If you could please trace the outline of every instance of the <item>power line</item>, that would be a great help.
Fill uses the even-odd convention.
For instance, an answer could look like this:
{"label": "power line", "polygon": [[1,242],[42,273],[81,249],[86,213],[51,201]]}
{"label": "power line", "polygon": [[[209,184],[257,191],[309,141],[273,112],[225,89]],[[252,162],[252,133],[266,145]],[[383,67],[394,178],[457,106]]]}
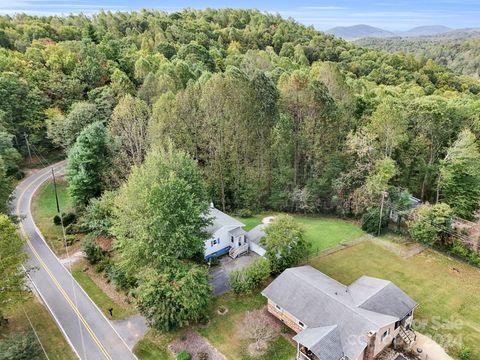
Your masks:
{"label": "power line", "polygon": [[23,311],[28,321],[41,348],[47,360],[51,360],[50,359],[39,337],[37,332],[34,327],[33,324],[24,307],[22,306]]}

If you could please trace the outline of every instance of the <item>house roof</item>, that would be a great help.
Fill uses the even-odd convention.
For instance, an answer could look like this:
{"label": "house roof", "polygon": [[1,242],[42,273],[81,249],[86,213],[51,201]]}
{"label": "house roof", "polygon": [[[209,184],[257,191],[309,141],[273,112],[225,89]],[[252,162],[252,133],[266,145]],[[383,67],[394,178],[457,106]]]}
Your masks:
{"label": "house roof", "polygon": [[390,281],[366,276],[363,276],[349,286],[350,293],[355,296],[356,304],[361,308],[371,311],[396,317],[400,319],[404,318],[412,309],[416,307],[417,303]]}
{"label": "house roof", "polygon": [[332,358],[339,359],[344,356],[343,348],[339,330],[337,324],[332,326],[330,326],[315,328],[308,328],[296,335],[293,339],[305,346],[318,356],[321,359],[327,359]]}
{"label": "house roof", "polygon": [[[377,293],[366,294],[356,292],[364,289],[360,287],[347,287],[310,266],[302,266],[286,270],[261,293],[284,309],[306,325],[307,329],[298,335],[310,329],[336,326],[339,336],[335,346],[341,346],[345,355],[351,358],[357,358],[366,346],[366,336],[369,331],[378,329],[399,320],[400,317],[391,315],[389,311],[381,312],[374,310],[369,306],[365,308],[359,306],[359,300],[363,304]],[[322,355],[316,353],[314,349],[310,348],[313,352],[323,360],[338,360],[337,353],[334,346],[323,346]],[[392,292],[391,296],[407,296],[397,288],[400,292]],[[377,308],[382,306],[380,299],[375,303]],[[334,336],[329,334],[328,341],[333,341]],[[410,298],[412,306],[411,310],[416,304]],[[327,353],[323,353],[326,349],[332,349]],[[386,309],[389,304],[385,304]]]}
{"label": "house roof", "polygon": [[246,235],[248,233],[240,227],[237,227],[229,231],[229,235],[230,234],[234,236]]}
{"label": "house roof", "polygon": [[212,220],[212,223],[205,229],[208,233],[213,234],[220,229],[224,227],[229,227],[233,228],[238,227],[243,227],[244,224],[230,216],[226,214],[212,206],[210,206],[207,216],[209,218]]}
{"label": "house roof", "polygon": [[261,237],[262,239],[265,235],[265,229],[267,226],[267,224],[263,224],[263,223],[258,225],[249,231],[247,233],[247,238],[252,242],[259,244]]}

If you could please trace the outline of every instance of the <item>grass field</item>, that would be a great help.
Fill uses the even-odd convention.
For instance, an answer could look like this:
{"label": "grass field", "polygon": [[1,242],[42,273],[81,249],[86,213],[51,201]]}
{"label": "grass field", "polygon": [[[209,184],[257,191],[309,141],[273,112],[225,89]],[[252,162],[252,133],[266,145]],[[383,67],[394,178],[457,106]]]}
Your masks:
{"label": "grass field", "polygon": [[[204,337],[230,360],[249,360],[253,359],[248,355],[247,349],[248,341],[241,338],[238,326],[242,321],[247,311],[261,308],[266,305],[266,299],[259,294],[251,295],[238,296],[232,293],[228,293],[215,299],[212,305],[210,313],[210,323],[205,327],[199,327],[198,331]],[[265,354],[254,359],[263,360],[272,359],[281,360],[289,360],[293,358],[295,354],[295,349],[283,336],[279,336],[271,342]],[[229,311],[224,315],[220,315],[216,312],[219,306],[225,306]]]}
{"label": "grass field", "polygon": [[[63,238],[62,228],[53,223],[53,218],[57,213],[53,183],[49,181],[42,185],[32,199],[32,212],[35,222],[52,249],[57,255],[61,255],[65,253],[62,240]],[[67,190],[67,183],[62,179],[57,179],[57,190],[61,212],[66,213],[71,211],[73,206]]]}
{"label": "grass field", "polygon": [[176,337],[181,335],[178,333],[161,334],[152,329],[150,329],[144,337],[143,339],[138,342],[135,346],[133,350],[134,354],[138,357],[139,360],[172,360],[167,349],[168,344]]}
{"label": "grass field", "polygon": [[[82,271],[82,266],[75,265],[77,266],[72,267],[72,275],[90,297],[108,318],[114,320],[123,319],[137,313],[137,312],[133,306],[128,308],[118,303],[111,298],[101,289],[97,285],[89,276],[87,273]],[[113,316],[110,316],[108,309],[113,307]]]}
{"label": "grass field", "polygon": [[[319,217],[295,215],[296,221],[301,224],[305,231],[305,238],[311,245],[310,251],[312,255],[316,254],[333,247],[345,241],[349,241],[359,237],[365,234],[356,223],[330,217]],[[261,223],[262,218],[270,214],[260,214],[255,216],[247,218],[237,218],[245,224],[245,230],[249,230]]]}
{"label": "grass field", "polygon": [[455,260],[437,252],[428,250],[418,255],[405,259],[398,256],[384,247],[368,241],[327,256],[316,258],[310,262],[313,266],[344,284],[350,284],[359,277],[365,275],[387,279],[392,281],[419,303],[419,307],[415,310],[416,328],[420,332],[428,334],[445,347],[448,352],[454,356],[458,356],[458,352],[464,344],[473,351],[471,359],[480,359],[480,270],[462,262]]}
{"label": "grass field", "polygon": [[23,332],[30,331],[31,327],[25,314],[26,312],[48,355],[49,359],[54,360],[73,360],[77,359],[73,352],[54,321],[45,307],[39,303],[37,299],[32,296],[27,302],[5,315],[9,320],[8,326],[0,331],[0,337],[8,331],[14,331]]}

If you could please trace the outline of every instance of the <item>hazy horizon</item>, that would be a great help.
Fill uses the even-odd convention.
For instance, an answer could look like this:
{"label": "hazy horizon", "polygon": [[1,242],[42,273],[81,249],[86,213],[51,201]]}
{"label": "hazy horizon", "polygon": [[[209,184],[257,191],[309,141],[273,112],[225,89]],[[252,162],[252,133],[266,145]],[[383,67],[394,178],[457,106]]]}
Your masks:
{"label": "hazy horizon", "polygon": [[216,8],[254,8],[285,17],[291,17],[308,26],[312,25],[319,30],[325,30],[339,26],[348,26],[364,24],[392,31],[403,31],[414,27],[428,25],[442,25],[455,28],[480,27],[480,1],[474,0],[457,0],[421,1],[365,0],[360,3],[354,0],[332,1],[310,1],[302,0],[293,5],[289,2],[284,0],[274,1],[266,0],[260,5],[256,2],[248,0],[242,2],[227,0],[220,1],[176,0],[164,0],[160,6],[155,0],[138,0],[134,2],[127,0],[76,0],[71,2],[63,0],[0,0],[0,14],[7,15],[12,15],[16,13],[24,13],[34,15],[64,15],[72,13],[79,13],[92,14],[101,10],[110,11],[132,11],[139,10],[144,8],[162,10],[170,12],[186,8],[200,9],[209,7]]}

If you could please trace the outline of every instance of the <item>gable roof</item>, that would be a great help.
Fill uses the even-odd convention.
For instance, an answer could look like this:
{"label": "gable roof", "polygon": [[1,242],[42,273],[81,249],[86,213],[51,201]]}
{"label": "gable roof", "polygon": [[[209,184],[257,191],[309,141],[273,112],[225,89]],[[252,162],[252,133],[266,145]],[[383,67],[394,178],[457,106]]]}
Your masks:
{"label": "gable roof", "polygon": [[416,307],[417,303],[406,294],[392,282],[386,280],[364,276],[363,276],[349,286],[350,293],[355,296],[357,306],[367,310],[398,317],[400,319],[404,318],[412,309]]}
{"label": "gable roof", "polygon": [[330,326],[315,328],[308,328],[296,335],[293,339],[305,346],[318,356],[321,359],[331,359],[329,358],[339,359],[344,356],[343,348],[339,330],[337,324],[332,326]]}
{"label": "gable roof", "polygon": [[213,234],[220,229],[224,227],[229,227],[233,228],[246,226],[244,224],[223,212],[219,210],[212,206],[211,205],[206,216],[212,220],[212,223],[204,230],[210,234]]}
{"label": "gable roof", "polygon": [[[294,268],[287,269],[262,292],[264,296],[270,299],[306,325],[307,329],[302,332],[315,328],[337,327],[339,339],[336,344],[342,347],[344,354],[350,358],[357,358],[366,346],[366,334],[372,330],[376,331],[384,326],[400,320],[400,317],[358,306],[358,299],[367,299],[368,295],[352,293],[351,288],[340,283],[308,265]],[[324,360],[338,360],[337,351],[332,347],[323,346],[322,349],[332,348],[329,356],[323,353],[323,357],[310,348],[315,354]],[[328,341],[332,341],[334,335],[329,335]]]}

